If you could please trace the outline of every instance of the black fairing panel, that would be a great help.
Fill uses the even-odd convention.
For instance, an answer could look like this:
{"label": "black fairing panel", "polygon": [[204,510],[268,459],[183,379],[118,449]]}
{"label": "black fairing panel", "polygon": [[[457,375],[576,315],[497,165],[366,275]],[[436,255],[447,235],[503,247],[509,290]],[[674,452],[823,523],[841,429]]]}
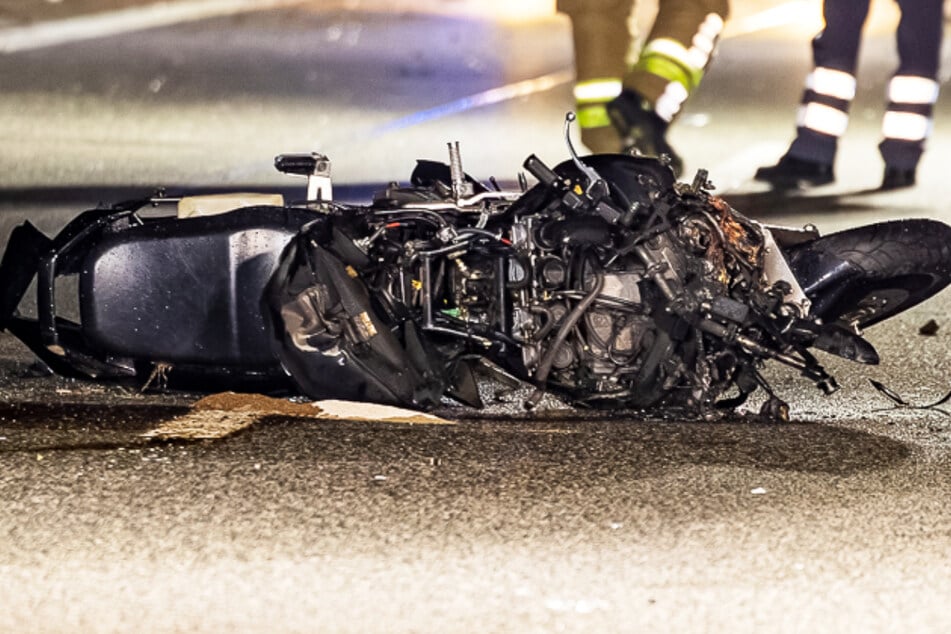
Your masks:
{"label": "black fairing panel", "polygon": [[303,231],[284,253],[280,266],[266,290],[266,306],[273,329],[275,354],[300,390],[312,399],[338,398],[416,407],[429,407],[437,403],[446,387],[445,373],[440,359],[430,351],[410,322],[401,325],[382,318],[374,305],[372,296],[360,277],[347,267],[337,254],[319,244],[308,228]]}
{"label": "black fairing panel", "polygon": [[[624,196],[630,204],[635,202],[648,205],[652,202],[650,195],[651,191],[671,189],[677,180],[671,169],[655,158],[613,154],[597,154],[581,157],[582,162],[593,169],[603,178],[607,180],[616,191]],[[580,172],[573,161],[566,161],[556,166],[555,170],[558,174],[575,178],[580,177]]]}
{"label": "black fairing panel", "polygon": [[304,223],[315,220],[315,214],[301,209],[274,207],[251,207],[215,216],[186,219],[171,218],[155,220],[104,235],[86,255],[80,274],[80,307],[83,332],[91,346],[121,356],[174,363],[271,367],[276,365],[260,304],[263,291],[278,263],[282,251]]}

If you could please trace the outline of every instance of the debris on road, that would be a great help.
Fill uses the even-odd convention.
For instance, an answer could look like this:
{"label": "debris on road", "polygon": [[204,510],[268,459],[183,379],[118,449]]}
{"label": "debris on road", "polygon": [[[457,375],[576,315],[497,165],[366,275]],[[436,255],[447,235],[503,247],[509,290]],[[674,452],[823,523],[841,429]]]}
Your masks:
{"label": "debris on road", "polygon": [[880,382],[873,379],[868,379],[871,385],[895,404],[895,408],[922,409],[932,409],[948,415],[944,410],[937,409],[938,407],[951,401],[951,390],[944,396],[933,403],[922,405],[915,405],[907,401],[897,393]]}
{"label": "debris on road", "polygon": [[232,392],[224,392],[207,396],[194,403],[193,409],[197,411],[212,410],[255,413],[259,416],[281,416],[339,420],[364,421],[415,424],[455,424],[450,421],[436,416],[407,409],[370,403],[335,400],[325,400],[309,402],[299,402],[256,394],[244,394]]}
{"label": "debris on road", "polygon": [[451,421],[432,415],[395,407],[367,403],[333,400],[300,403],[258,394],[244,394],[227,392],[210,395],[197,401],[192,405],[192,411],[162,423],[156,428],[142,434],[143,438],[165,440],[208,440],[224,438],[240,431],[269,416],[278,416],[326,420],[378,422],[406,424],[453,425]]}
{"label": "debris on road", "polygon": [[261,419],[258,413],[217,410],[196,410],[163,422],[156,428],[142,434],[143,438],[162,440],[212,440],[224,438],[245,429]]}
{"label": "debris on road", "polygon": [[936,320],[932,319],[925,323],[919,330],[919,334],[925,336],[935,336],[937,333],[940,327]]}

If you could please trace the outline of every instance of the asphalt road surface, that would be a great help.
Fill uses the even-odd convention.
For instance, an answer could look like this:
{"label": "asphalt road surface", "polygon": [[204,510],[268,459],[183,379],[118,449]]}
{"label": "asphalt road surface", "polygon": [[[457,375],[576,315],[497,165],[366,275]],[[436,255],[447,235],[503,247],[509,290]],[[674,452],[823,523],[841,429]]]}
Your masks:
{"label": "asphalt road surface", "polygon": [[[951,390],[951,291],[867,332],[884,361],[875,368],[824,358],[843,388],[828,398],[796,375],[772,367],[772,387],[791,404],[794,423],[771,426],[740,413],[716,423],[650,419],[622,413],[583,417],[557,408],[534,414],[367,420],[348,410],[242,397],[150,392],[44,376],[20,343],[0,334],[0,632],[590,632],[595,631],[948,632],[951,626],[951,405],[925,408]],[[82,208],[154,188],[289,188],[299,186],[271,169],[275,153],[318,150],[332,156],[339,191],[356,199],[389,180],[406,180],[417,157],[443,159],[446,141],[461,140],[465,167],[478,177],[513,178],[530,152],[553,164],[566,156],[560,130],[570,99],[571,63],[566,24],[557,18],[499,24],[449,12],[431,16],[322,9],[316,2],[61,43],[0,55],[0,236],[26,217],[50,232]],[[875,150],[885,82],[896,61],[887,27],[894,14],[889,2],[877,2],[860,69],[862,80],[833,186],[782,199],[762,190],[749,180],[756,166],[774,161],[790,141],[816,3],[792,3],[796,18],[769,29],[739,20],[671,139],[693,169],[704,167],[732,205],[756,218],[796,225],[813,222],[824,232],[887,218],[925,216],[951,221],[945,188],[951,153],[951,101],[938,104],[934,136],[913,190],[875,193],[882,169]],[[881,381],[910,404],[896,407],[868,381]],[[737,2],[741,17],[757,16],[749,3]],[[933,319],[939,330],[926,336],[920,328]]]}

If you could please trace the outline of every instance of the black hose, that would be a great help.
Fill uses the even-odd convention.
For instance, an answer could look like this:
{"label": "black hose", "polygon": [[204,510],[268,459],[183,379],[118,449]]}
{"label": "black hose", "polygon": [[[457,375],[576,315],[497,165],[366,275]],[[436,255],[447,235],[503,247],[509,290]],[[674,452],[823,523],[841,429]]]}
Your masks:
{"label": "black hose", "polygon": [[473,227],[466,227],[458,230],[459,235],[468,234],[472,234],[486,237],[498,242],[502,242],[502,237],[486,230]]}
{"label": "black hose", "polygon": [[529,308],[529,312],[533,313],[540,314],[546,319],[539,331],[534,336],[536,340],[540,342],[553,328],[556,320],[551,310],[548,309],[542,306],[533,306]]}
{"label": "black hose", "polygon": [[559,348],[564,342],[569,332],[571,331],[600,293],[604,284],[604,275],[602,271],[597,271],[593,288],[568,315],[557,333],[553,342],[540,363],[535,376],[535,380],[538,385],[533,393],[525,402],[525,407],[530,409],[537,405],[544,394],[544,386],[552,367]]}

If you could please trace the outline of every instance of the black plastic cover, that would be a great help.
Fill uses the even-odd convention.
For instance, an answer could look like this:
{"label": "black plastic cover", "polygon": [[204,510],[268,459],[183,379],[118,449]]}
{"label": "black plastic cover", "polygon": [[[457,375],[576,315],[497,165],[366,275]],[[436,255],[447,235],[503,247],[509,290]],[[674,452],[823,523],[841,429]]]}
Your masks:
{"label": "black plastic cover", "polygon": [[437,404],[446,385],[447,374],[441,360],[418,334],[411,320],[400,324],[386,322],[374,307],[371,295],[358,274],[304,231],[285,252],[281,264],[266,291],[269,318],[273,324],[275,353],[300,390],[312,399],[337,398],[425,408]]}
{"label": "black plastic cover", "polygon": [[277,366],[261,308],[262,293],[278,263],[282,251],[301,226],[316,217],[306,210],[280,207],[250,207],[219,215],[186,219],[163,218],[104,235],[86,256],[80,275],[80,307],[83,332],[91,346],[117,355],[173,363],[258,367]]}

